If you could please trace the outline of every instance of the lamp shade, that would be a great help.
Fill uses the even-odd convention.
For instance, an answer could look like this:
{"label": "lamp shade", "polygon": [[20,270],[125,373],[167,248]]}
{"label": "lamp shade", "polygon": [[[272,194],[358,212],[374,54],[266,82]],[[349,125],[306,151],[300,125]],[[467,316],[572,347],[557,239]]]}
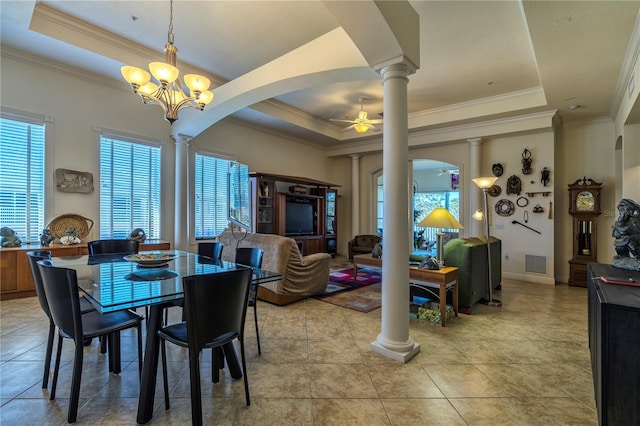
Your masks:
{"label": "lamp shade", "polygon": [[448,210],[442,207],[439,207],[434,209],[431,213],[420,222],[418,226],[422,227],[443,228],[463,229],[463,227],[451,214]]}
{"label": "lamp shade", "polygon": [[475,221],[476,220],[480,221],[484,219],[484,211],[481,209],[479,209],[473,212],[472,217]]}
{"label": "lamp shade", "polygon": [[483,177],[473,178],[472,180],[479,188],[483,189],[487,189],[494,185],[498,178],[493,176],[489,177]]}

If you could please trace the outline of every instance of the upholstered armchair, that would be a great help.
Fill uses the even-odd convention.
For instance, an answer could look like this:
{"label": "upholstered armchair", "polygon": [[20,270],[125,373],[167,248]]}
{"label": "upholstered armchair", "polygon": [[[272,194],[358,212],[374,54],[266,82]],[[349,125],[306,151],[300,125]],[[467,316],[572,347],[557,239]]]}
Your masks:
{"label": "upholstered armchair", "polygon": [[283,305],[318,294],[324,293],[329,281],[329,272],[331,256],[326,253],[318,253],[302,256],[298,247],[294,240],[290,238],[271,234],[250,233],[239,242],[231,232],[225,231],[217,237],[217,241],[223,243],[222,260],[233,262],[235,258],[236,247],[255,247],[260,248],[264,251],[262,263],[262,269],[282,274],[282,280],[261,284],[258,290],[258,298],[277,305]]}
{"label": "upholstered armchair", "polygon": [[[472,306],[479,301],[488,296],[488,269],[486,240],[483,238],[470,237],[453,239],[444,245],[444,265],[458,267],[458,278],[459,296],[458,300],[460,312],[471,314]],[[491,267],[493,288],[499,288],[501,284],[501,255],[501,240],[491,236]]]}
{"label": "upholstered armchair", "polygon": [[353,260],[353,255],[358,254],[362,254],[371,253],[373,249],[376,244],[381,242],[381,237],[375,235],[367,234],[362,235],[358,235],[348,242],[348,251],[349,259]]}

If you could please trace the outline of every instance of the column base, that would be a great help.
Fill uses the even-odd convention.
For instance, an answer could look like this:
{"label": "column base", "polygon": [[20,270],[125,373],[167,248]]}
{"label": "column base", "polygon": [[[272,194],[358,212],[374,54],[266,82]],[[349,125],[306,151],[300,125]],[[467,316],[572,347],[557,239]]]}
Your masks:
{"label": "column base", "polygon": [[370,350],[381,355],[399,362],[405,363],[412,359],[416,354],[420,352],[420,344],[415,342],[414,342],[412,347],[406,351],[400,352],[391,350],[383,346],[376,340],[370,344]]}

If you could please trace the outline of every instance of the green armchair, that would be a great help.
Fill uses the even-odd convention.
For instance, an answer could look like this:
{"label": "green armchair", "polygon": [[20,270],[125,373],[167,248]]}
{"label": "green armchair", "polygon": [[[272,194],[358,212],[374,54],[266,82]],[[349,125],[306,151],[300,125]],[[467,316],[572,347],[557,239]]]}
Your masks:
{"label": "green armchair", "polygon": [[[488,299],[488,272],[486,240],[484,238],[471,237],[467,238],[460,238],[449,241],[444,247],[444,265],[457,267],[459,271],[458,283],[459,289],[459,296],[458,300],[460,312],[471,314],[473,305],[482,299]],[[492,282],[494,288],[499,288],[501,284],[501,240],[491,237],[491,258]]]}

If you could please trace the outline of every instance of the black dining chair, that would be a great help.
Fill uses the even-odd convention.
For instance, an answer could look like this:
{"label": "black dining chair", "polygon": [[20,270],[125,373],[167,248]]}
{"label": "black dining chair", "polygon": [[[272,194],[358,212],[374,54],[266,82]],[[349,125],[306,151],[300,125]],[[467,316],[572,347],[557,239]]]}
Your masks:
{"label": "black dining chair", "polygon": [[[259,248],[240,247],[236,249],[235,263],[260,269],[261,268],[264,251]],[[259,332],[257,310],[257,301],[258,285],[252,283],[250,290],[248,301],[249,306],[253,307],[257,341],[258,353],[261,354],[261,350]]]}
{"label": "black dining chair", "polygon": [[83,343],[85,339],[103,336],[109,336],[109,357],[113,356],[115,350],[119,350],[119,345],[115,341],[115,335],[121,331],[130,328],[137,328],[138,348],[138,375],[141,376],[142,368],[142,329],[141,324],[144,317],[127,310],[102,314],[96,310],[82,315],[78,295],[77,275],[75,270],[71,269],[55,267],[47,260],[41,260],[37,262],[51,315],[55,324],[58,328],[58,343],[50,399],[55,400],[56,389],[62,351],[63,339],[68,338],[74,341],[75,347],[68,413],[68,423],[75,423],[77,416],[84,351]]}
{"label": "black dining chair", "polygon": [[[26,254],[33,277],[36,294],[41,308],[49,319],[49,331],[45,359],[42,388],[47,388],[48,384],[51,359],[55,334],[55,325],[52,318],[48,302],[45,293],[40,272],[37,263],[40,260],[47,260],[51,258],[51,251],[31,251]],[[96,310],[85,297],[79,297],[80,309],[82,314]]]}
{"label": "black dining chair", "polygon": [[102,240],[95,240],[87,243],[88,250],[90,256],[103,255],[120,255],[137,254],[139,251],[139,240],[123,239],[104,239]]}
{"label": "black dining chair", "polygon": [[[89,256],[114,255],[124,255],[137,254],[139,251],[139,240],[123,239],[102,239],[88,242],[87,244]],[[101,353],[106,353],[108,344],[108,339],[102,337],[101,342]],[[145,307],[145,316],[148,317],[148,307]]]}
{"label": "black dining chair", "polygon": [[[192,420],[192,425],[202,425],[202,409],[200,375],[200,354],[203,349],[210,348],[218,353],[234,350],[229,348],[235,338],[239,340],[245,389],[246,405],[250,406],[250,401],[244,343],[244,328],[248,296],[252,273],[250,268],[240,268],[233,270],[211,274],[189,276],[183,278],[184,306],[186,321],[161,328],[158,332],[161,342],[161,346],[165,399],[165,408],[169,410],[169,403],[167,379],[165,340],[188,349],[190,377]],[[211,365],[214,370],[218,370],[218,365]]]}
{"label": "black dining chair", "polygon": [[212,242],[202,242],[198,244],[198,255],[205,256],[215,259],[221,259],[222,251],[224,246],[222,243]]}

